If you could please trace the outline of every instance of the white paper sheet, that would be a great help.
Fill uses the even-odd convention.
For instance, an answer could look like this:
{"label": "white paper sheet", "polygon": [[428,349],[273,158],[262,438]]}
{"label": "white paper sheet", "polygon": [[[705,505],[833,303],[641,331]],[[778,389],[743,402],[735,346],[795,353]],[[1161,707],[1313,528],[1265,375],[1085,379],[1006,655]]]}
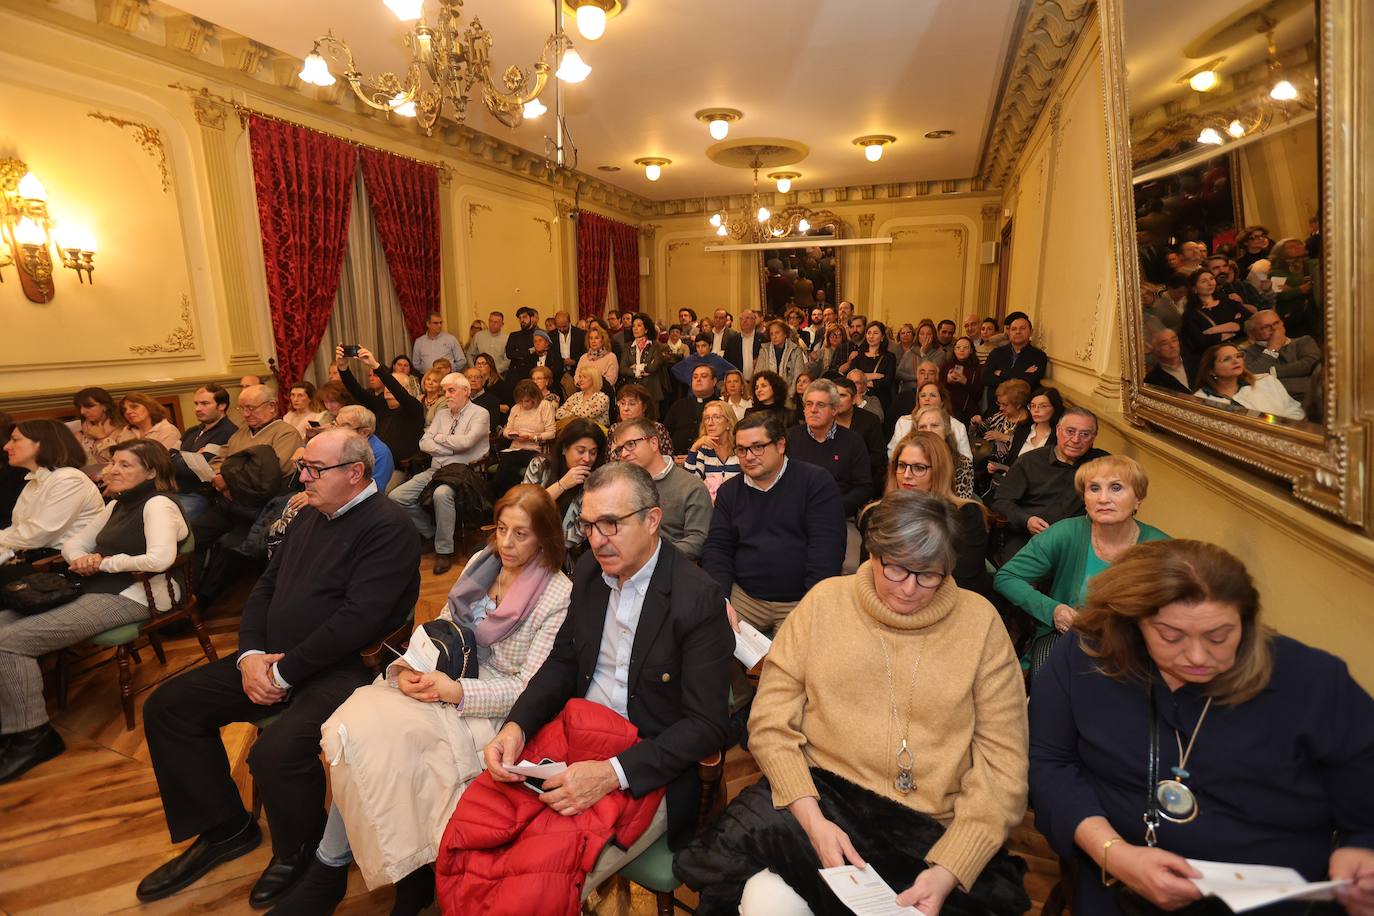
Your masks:
{"label": "white paper sheet", "polygon": [[820,875],[837,897],[857,916],[924,916],[923,912],[911,906],[898,906],[896,902],[897,894],[873,868],[860,869],[851,865],[819,869]]}
{"label": "white paper sheet", "polygon": [[543,779],[550,778],[568,770],[567,764],[563,762],[536,763],[529,761],[522,761],[517,764],[505,767],[508,772]]}
{"label": "white paper sheet", "polygon": [[428,635],[423,627],[417,627],[411,636],[406,653],[401,654],[389,645],[386,647],[398,656],[398,660],[404,663],[413,670],[420,673],[429,673],[435,671],[440,653],[439,648]]}
{"label": "white paper sheet", "polygon": [[189,451],[180,451],[179,454],[186,465],[202,482],[209,483],[215,475],[204,456],[197,452]]}
{"label": "white paper sheet", "polygon": [[1237,914],[1286,900],[1331,900],[1335,889],[1351,882],[1345,881],[1308,882],[1296,870],[1281,867],[1205,861],[1188,859],[1189,864],[1202,874],[1201,878],[1190,879],[1205,896],[1215,896]]}
{"label": "white paper sheet", "polygon": [[752,669],[762,658],[766,656],[771,647],[771,640],[744,619],[739,619],[740,630],[735,635],[735,647],[734,656],[748,669]]}

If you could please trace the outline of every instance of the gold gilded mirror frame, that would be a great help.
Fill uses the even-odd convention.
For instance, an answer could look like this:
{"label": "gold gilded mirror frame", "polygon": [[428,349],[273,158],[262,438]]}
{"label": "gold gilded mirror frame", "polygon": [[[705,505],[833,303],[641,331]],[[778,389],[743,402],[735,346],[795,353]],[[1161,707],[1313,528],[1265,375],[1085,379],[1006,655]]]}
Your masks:
{"label": "gold gilded mirror frame", "polygon": [[[777,243],[794,242],[790,247],[780,249],[786,251],[814,247],[826,248],[826,240],[846,238],[846,225],[843,219],[829,209],[814,211],[799,205],[785,207],[779,214],[791,224],[801,219],[806,219],[812,232],[829,230],[831,234],[827,236],[799,235],[795,236],[789,235],[776,239]],[[768,280],[767,261],[777,253],[771,250],[760,250],[758,262],[761,313],[767,314],[767,284]],[[840,298],[843,256],[837,252],[835,256],[834,299],[827,304],[836,305]]]}
{"label": "gold gilded mirror frame", "polygon": [[1136,250],[1129,120],[1122,28],[1122,0],[1101,0],[1107,138],[1117,274],[1122,295],[1123,406],[1127,419],[1137,426],[1167,431],[1290,484],[1295,498],[1374,535],[1374,488],[1369,480],[1374,453],[1374,264],[1369,256],[1374,230],[1374,95],[1367,88],[1374,79],[1374,4],[1364,0],[1319,0],[1317,12],[1322,188],[1323,275],[1328,278],[1324,307],[1328,331],[1325,364],[1326,433],[1321,435],[1249,417],[1226,415],[1183,395],[1144,386],[1137,367],[1144,366],[1141,288]]}

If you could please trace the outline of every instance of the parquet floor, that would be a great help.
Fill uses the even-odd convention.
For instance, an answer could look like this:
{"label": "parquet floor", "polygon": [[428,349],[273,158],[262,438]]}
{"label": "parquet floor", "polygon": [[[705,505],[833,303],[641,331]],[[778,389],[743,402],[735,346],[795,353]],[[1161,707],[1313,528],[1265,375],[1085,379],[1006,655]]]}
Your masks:
{"label": "parquet floor", "polygon": [[[136,729],[125,732],[114,667],[108,664],[72,682],[67,711],[50,702],[51,717],[67,744],[67,752],[0,789],[0,916],[94,916],[118,913],[163,914],[250,914],[247,892],[270,858],[270,841],[251,854],[217,868],[195,885],[167,900],[143,907],[133,895],[139,879],[173,855],[142,730],[142,704],[149,693],[139,693]],[[1031,863],[1027,883],[1036,914],[1058,875],[1054,859],[1028,819],[1013,837],[1013,848]],[[146,651],[136,671],[135,686],[144,686],[203,659],[192,636],[168,639],[166,670]],[[237,610],[250,585],[244,582],[239,594],[227,597],[207,623],[219,655],[231,654],[237,643]],[[600,916],[637,916],[656,912],[652,896],[637,888],[619,887],[594,907]],[[387,914],[393,897],[390,888],[369,893],[355,869],[340,914]],[[239,788],[248,800],[247,754],[254,734],[251,725],[225,727],[222,734]],[[432,557],[424,558],[419,614],[422,621],[437,614],[462,563],[440,578],[429,573]],[[735,748],[727,757],[725,777],[730,798],[759,777],[750,755]],[[692,893],[680,890],[683,902],[694,903]]]}

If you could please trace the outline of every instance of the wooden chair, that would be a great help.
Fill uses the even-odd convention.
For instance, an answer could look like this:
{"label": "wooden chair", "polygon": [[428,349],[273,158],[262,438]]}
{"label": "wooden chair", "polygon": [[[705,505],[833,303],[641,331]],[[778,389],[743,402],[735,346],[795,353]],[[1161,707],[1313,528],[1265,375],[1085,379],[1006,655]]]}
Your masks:
{"label": "wooden chair", "polygon": [[[188,620],[207,661],[215,661],[218,657],[200,618],[194,591],[194,536],[189,536],[180,544],[177,558],[165,573],[133,573],[135,581],[142,584],[151,615],[148,620],[122,625],[92,636],[87,642],[97,647],[97,651],[83,656],[67,651],[58,653],[57,674],[57,691],[60,709],[68,707],[68,688],[72,678],[108,663],[112,658],[106,658],[73,672],[69,668],[69,662],[88,660],[110,648],[115,650],[113,658],[118,668],[121,700],[127,731],[135,728],[134,695],[154,687],[197,663],[193,662],[134,690],[130,661],[140,665],[139,644],[150,646],[161,665],[167,665],[160,630]],[[170,607],[166,610],[157,610],[153,580],[163,575]],[[173,582],[181,589],[178,597]]]}

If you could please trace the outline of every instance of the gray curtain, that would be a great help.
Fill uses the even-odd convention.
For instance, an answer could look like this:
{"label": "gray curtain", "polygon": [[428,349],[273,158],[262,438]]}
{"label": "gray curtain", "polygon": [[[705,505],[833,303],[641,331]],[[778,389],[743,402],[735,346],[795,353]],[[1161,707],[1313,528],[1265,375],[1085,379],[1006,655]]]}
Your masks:
{"label": "gray curtain", "polygon": [[[335,345],[343,343],[359,344],[372,351],[382,365],[388,365],[395,356],[410,353],[411,343],[405,328],[399,303],[376,228],[365,187],[362,170],[358,169],[354,180],[353,199],[341,279],[330,321],[307,374],[318,385],[328,381],[328,367],[333,362]],[[351,362],[349,367],[362,382],[367,371],[359,363]]]}

